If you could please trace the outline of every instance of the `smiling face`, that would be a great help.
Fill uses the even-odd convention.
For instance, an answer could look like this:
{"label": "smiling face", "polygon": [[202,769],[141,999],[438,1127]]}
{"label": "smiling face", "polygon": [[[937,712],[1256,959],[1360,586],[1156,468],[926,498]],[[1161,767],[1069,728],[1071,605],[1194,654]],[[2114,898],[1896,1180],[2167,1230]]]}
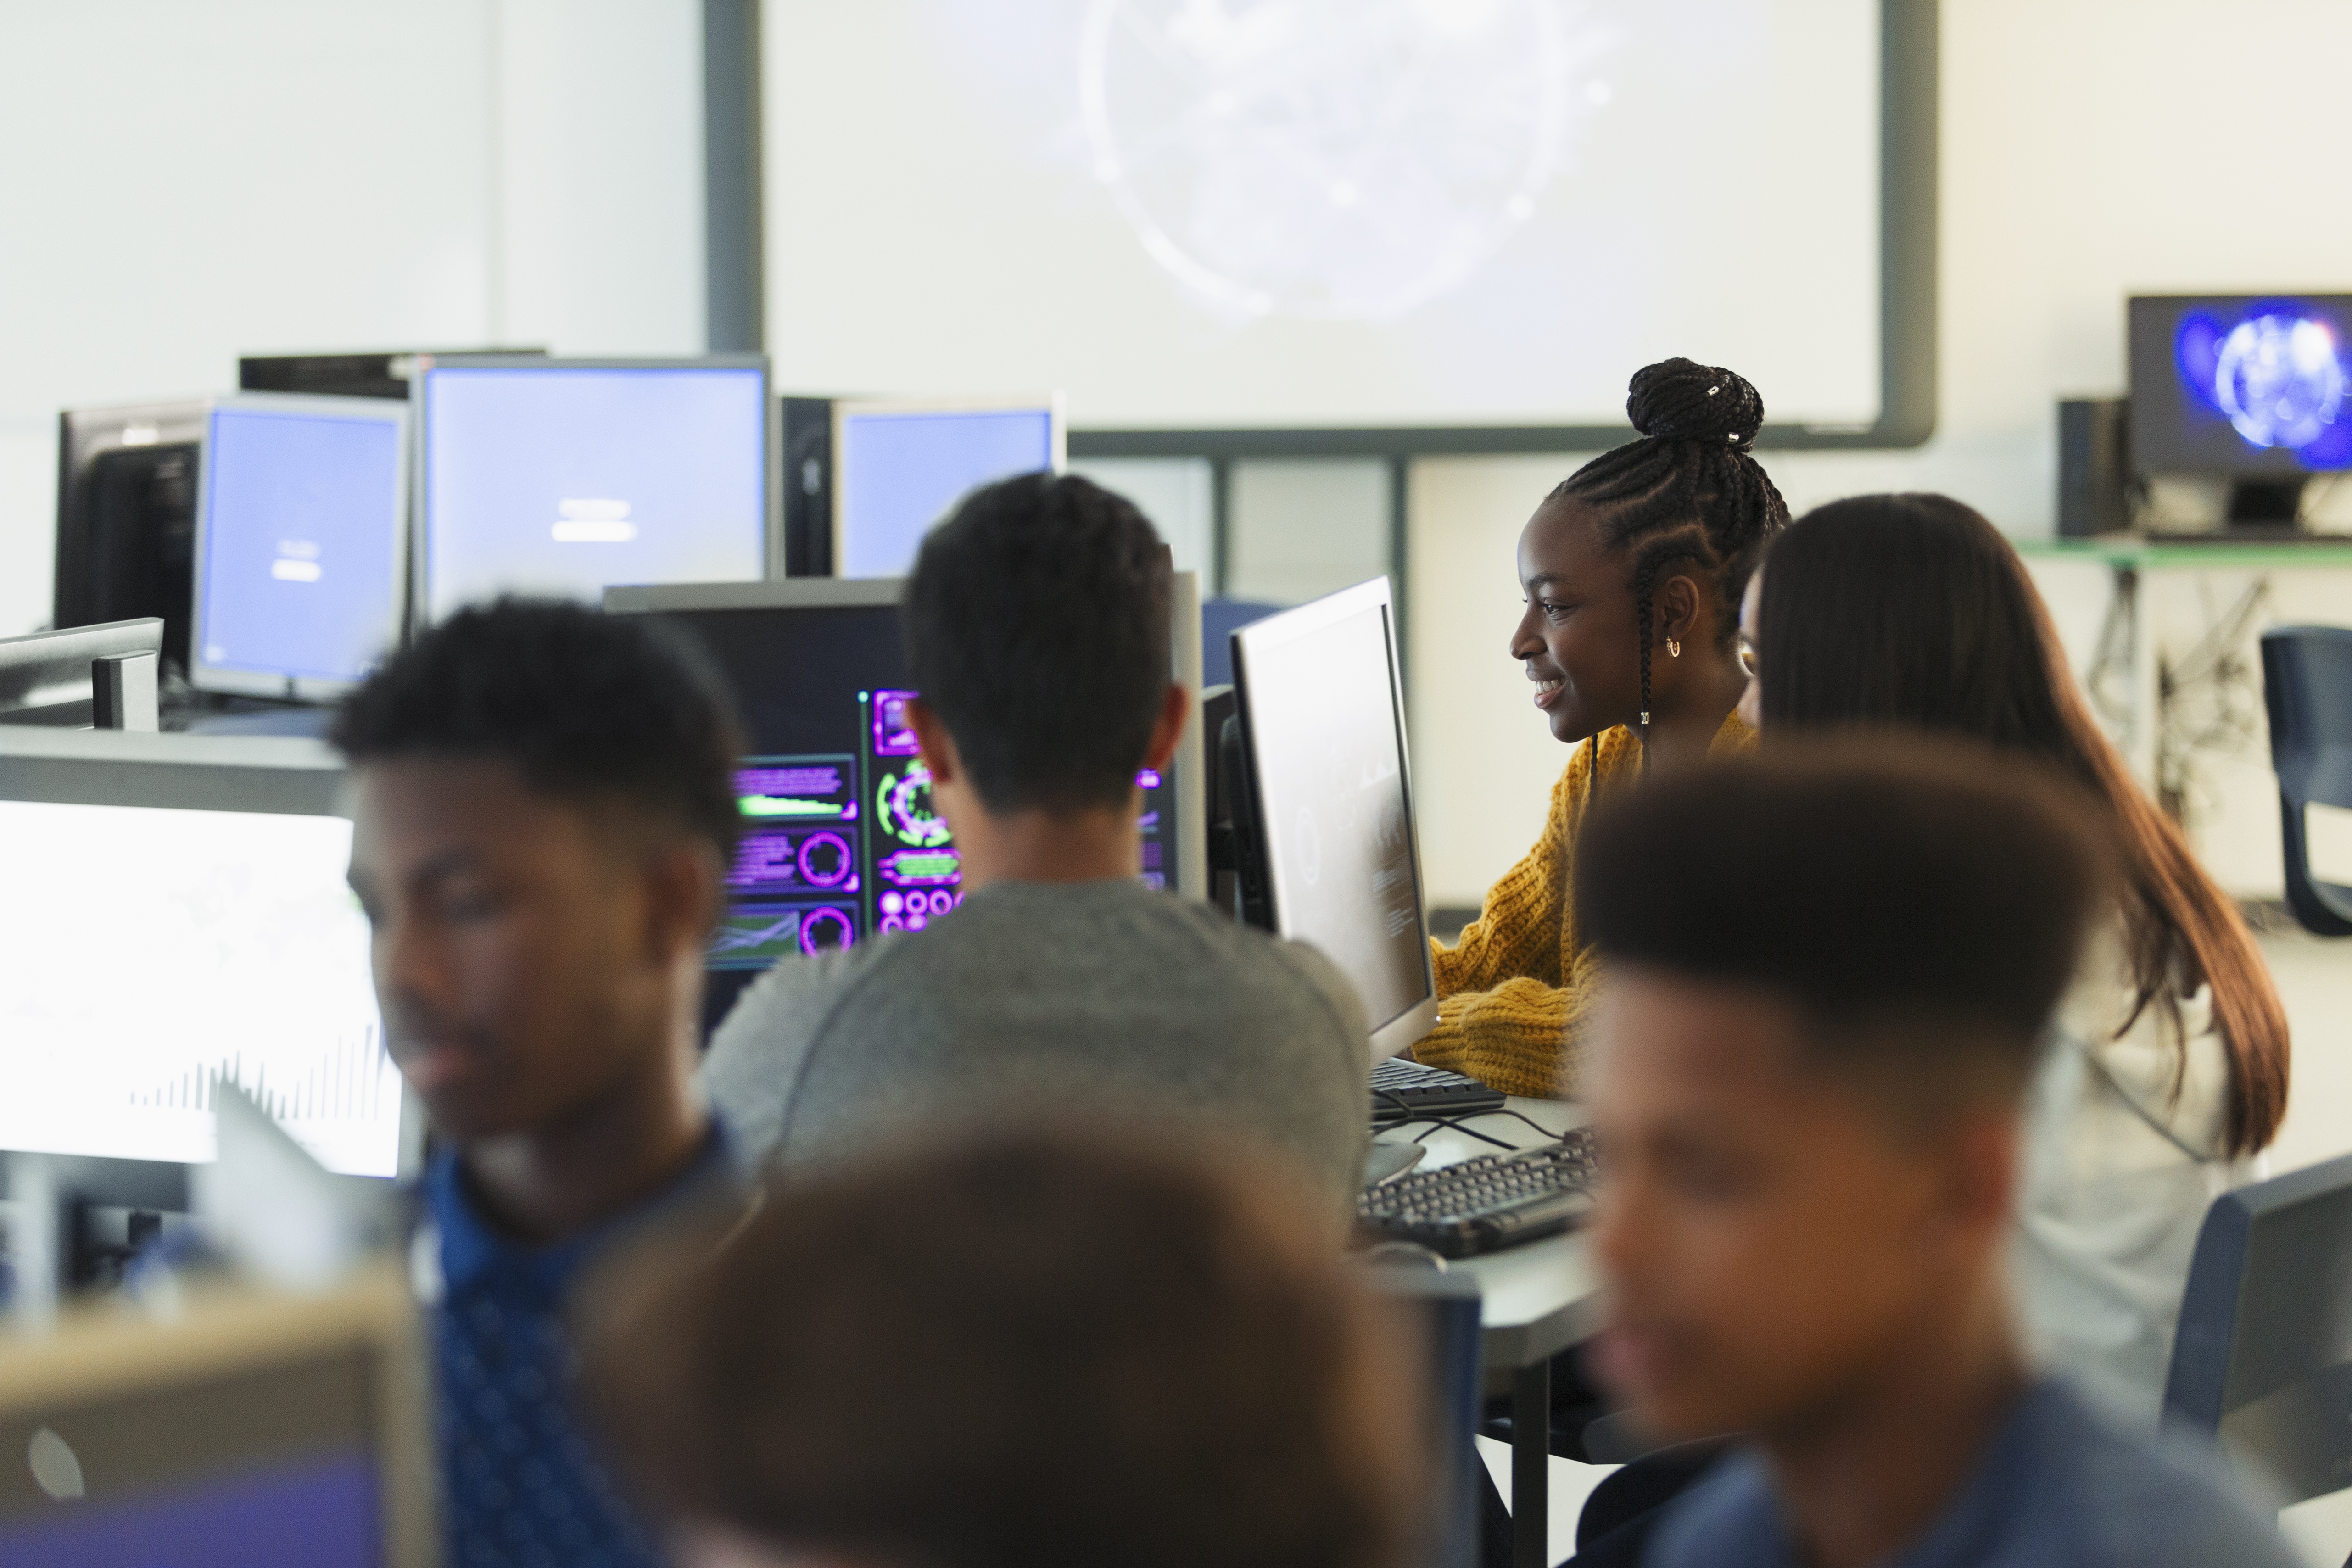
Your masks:
{"label": "smiling face", "polygon": [[1554,499],[1538,508],[1522,531],[1517,562],[1527,609],[1512,637],[1510,653],[1524,664],[1536,706],[1546,714],[1554,738],[1570,745],[1617,725],[1633,723],[1639,713],[1638,629],[1625,552],[1605,549],[1592,512],[1574,500]]}
{"label": "smiling face", "polygon": [[684,960],[699,967],[693,929],[702,914],[667,891],[658,852],[638,844],[598,810],[538,794],[508,762],[409,758],[368,763],[354,768],[352,883],[372,922],[372,961],[390,1053],[442,1133],[461,1142],[547,1127],[626,1087],[671,1055]]}
{"label": "smiling face", "polygon": [[1669,1442],[1740,1431],[1771,1437],[1824,1420],[1914,1356],[1923,1333],[1997,1276],[2015,1155],[2013,1117],[1957,1111],[1947,1124],[1917,1127],[1807,1052],[1804,1015],[1774,990],[1622,967],[1610,972],[1596,1021],[1598,1051],[1589,1095],[1608,1166],[1591,1234],[1612,1285],[1609,1325],[1599,1346],[1601,1375],[1648,1434]]}

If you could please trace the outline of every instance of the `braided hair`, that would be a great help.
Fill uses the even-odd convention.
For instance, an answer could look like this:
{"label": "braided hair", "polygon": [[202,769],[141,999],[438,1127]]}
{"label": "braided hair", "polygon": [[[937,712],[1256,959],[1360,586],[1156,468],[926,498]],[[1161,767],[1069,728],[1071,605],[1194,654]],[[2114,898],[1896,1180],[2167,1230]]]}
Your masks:
{"label": "braided hair", "polygon": [[[1727,643],[1735,632],[1739,600],[1766,545],[1789,521],[1785,501],[1749,450],[1764,420],[1764,405],[1754,386],[1733,371],[1677,358],[1647,366],[1631,378],[1627,413],[1641,438],[1605,452],[1557,486],[1546,501],[1571,500],[1595,514],[1603,545],[1612,551],[1634,549],[1631,576],[1639,636],[1640,737],[1644,768],[1648,766],[1652,703],[1652,634],[1654,585],[1668,565],[1689,560],[1713,583],[1718,604],[1718,637]],[[1597,734],[1588,762],[1588,782],[1597,768]]]}

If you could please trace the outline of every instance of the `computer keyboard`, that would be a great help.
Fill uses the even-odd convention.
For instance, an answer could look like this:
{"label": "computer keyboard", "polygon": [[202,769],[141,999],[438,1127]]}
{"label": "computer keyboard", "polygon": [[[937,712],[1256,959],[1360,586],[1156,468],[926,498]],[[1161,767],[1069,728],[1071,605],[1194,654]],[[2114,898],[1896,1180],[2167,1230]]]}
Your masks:
{"label": "computer keyboard", "polygon": [[1390,1058],[1372,1068],[1370,1082],[1371,1124],[1378,1128],[1432,1117],[1455,1118],[1503,1110],[1507,1102],[1505,1094],[1466,1075],[1400,1058]]}
{"label": "computer keyboard", "polygon": [[1571,1129],[1561,1141],[1521,1151],[1481,1156],[1436,1169],[1418,1169],[1361,1194],[1359,1206],[1360,1223],[1383,1239],[1416,1243],[1452,1259],[1493,1251],[1559,1231],[1580,1222],[1591,1207],[1591,1187],[1600,1172],[1593,1140],[1588,1128]]}

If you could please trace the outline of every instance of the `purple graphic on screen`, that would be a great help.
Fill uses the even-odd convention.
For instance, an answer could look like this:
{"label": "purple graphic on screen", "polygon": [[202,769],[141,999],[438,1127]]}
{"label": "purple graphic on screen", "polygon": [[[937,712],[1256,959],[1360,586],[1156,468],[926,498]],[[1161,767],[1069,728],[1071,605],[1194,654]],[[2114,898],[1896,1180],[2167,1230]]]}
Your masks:
{"label": "purple graphic on screen", "polygon": [[877,690],[873,696],[873,731],[875,754],[878,757],[911,757],[919,754],[919,744],[907,713],[907,704],[919,695],[912,691]]}
{"label": "purple graphic on screen", "polygon": [[799,942],[804,952],[813,955],[827,949],[849,946],[856,938],[855,925],[850,916],[841,910],[826,907],[808,911],[802,918],[799,929]]}
{"label": "purple graphic on screen", "polygon": [[254,1563],[301,1563],[307,1568],[370,1568],[383,1561],[383,1528],[374,1473],[364,1456],[349,1455],[162,1490],[144,1497],[93,1499],[13,1514],[0,1525],[0,1568],[246,1568]]}
{"label": "purple graphic on screen", "polygon": [[802,841],[797,857],[797,864],[803,877],[812,885],[827,888],[835,887],[851,879],[855,869],[852,848],[847,840],[837,833],[822,831],[810,834]]}

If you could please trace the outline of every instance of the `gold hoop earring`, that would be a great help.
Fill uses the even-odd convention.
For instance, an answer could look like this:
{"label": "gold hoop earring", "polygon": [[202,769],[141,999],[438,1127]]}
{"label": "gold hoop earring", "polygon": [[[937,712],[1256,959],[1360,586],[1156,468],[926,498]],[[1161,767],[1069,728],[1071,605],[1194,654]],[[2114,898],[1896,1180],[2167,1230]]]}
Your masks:
{"label": "gold hoop earring", "polygon": [[1670,657],[1679,657],[1681,649],[1679,641],[1669,637],[1667,643]]}

